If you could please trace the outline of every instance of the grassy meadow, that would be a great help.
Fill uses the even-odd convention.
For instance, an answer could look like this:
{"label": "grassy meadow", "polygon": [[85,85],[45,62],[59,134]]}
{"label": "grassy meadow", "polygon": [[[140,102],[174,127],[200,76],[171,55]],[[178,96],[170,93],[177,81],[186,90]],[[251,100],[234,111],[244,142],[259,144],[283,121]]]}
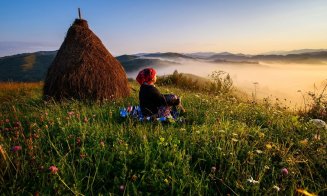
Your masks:
{"label": "grassy meadow", "polygon": [[166,123],[154,122],[140,122],[132,118],[122,119],[119,114],[119,108],[138,104],[138,85],[131,80],[132,93],[129,98],[113,102],[95,103],[68,101],[62,103],[42,101],[42,83],[0,83],[0,193],[6,195],[185,195],[322,195],[327,194],[327,156],[326,151],[327,131],[312,124],[309,118],[303,117],[280,104],[264,100],[258,103],[241,99],[230,92],[222,94],[176,88],[170,84],[157,86],[162,93],[174,93],[182,97],[182,101],[186,111],[185,122]]}

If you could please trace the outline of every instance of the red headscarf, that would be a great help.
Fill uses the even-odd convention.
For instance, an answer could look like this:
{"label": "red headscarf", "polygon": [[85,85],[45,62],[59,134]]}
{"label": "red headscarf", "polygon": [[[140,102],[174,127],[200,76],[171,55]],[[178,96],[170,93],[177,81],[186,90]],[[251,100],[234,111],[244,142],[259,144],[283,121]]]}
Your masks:
{"label": "red headscarf", "polygon": [[141,70],[138,74],[136,78],[137,82],[141,85],[145,82],[147,83],[152,81],[156,75],[156,70],[152,68],[148,68]]}

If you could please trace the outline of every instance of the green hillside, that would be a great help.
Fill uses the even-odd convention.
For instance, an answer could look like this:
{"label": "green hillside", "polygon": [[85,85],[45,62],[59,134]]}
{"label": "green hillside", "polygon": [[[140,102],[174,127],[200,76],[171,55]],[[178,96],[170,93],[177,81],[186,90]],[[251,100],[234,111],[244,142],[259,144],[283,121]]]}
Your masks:
{"label": "green hillside", "polygon": [[[52,62],[56,54],[56,51],[52,51],[48,52],[43,52],[29,53],[10,56],[0,58],[0,81],[28,82],[32,82],[43,81],[46,75],[48,68]],[[178,64],[172,61],[157,59],[143,58],[133,55],[124,55],[116,57],[120,62],[124,68],[127,73],[139,70],[144,67],[151,66],[155,68],[159,68],[163,66],[170,66]]]}
{"label": "green hillside", "polygon": [[0,81],[16,81],[29,82],[42,81],[45,77],[48,68],[50,64],[53,60],[55,56],[56,52],[38,52],[36,53],[32,53],[22,54],[5,57],[0,58]]}
{"label": "green hillside", "polygon": [[[122,55],[116,57],[122,65],[127,73],[135,72],[145,67],[153,67],[157,69],[162,67],[173,66],[179,64],[178,60],[182,59],[190,61],[199,62],[203,61],[207,62],[211,62],[215,64],[259,64],[259,62],[277,63],[290,64],[288,63],[299,64],[304,64],[327,65],[327,51],[319,51],[317,52],[311,52],[298,54],[276,55],[249,55],[226,53],[228,52],[214,54],[206,57],[200,57],[195,54],[185,54],[166,52],[168,53],[147,53],[136,55]],[[46,75],[47,70],[56,55],[56,51],[45,51],[43,52],[39,52],[22,54],[4,57],[0,57],[0,81],[7,81],[28,82],[43,81]]]}
{"label": "green hillside", "polygon": [[322,195],[327,193],[327,174],[326,149],[327,133],[324,128],[315,126],[309,119],[289,110],[282,105],[265,100],[262,104],[254,103],[249,100],[241,100],[231,92],[226,94],[183,90],[169,85],[157,87],[164,93],[174,93],[181,96],[186,113],[182,122],[169,123],[151,122],[140,122],[136,119],[119,117],[119,108],[138,104],[138,84],[131,82],[132,89],[136,89],[129,98],[113,102],[97,103],[86,103],[74,101],[67,101],[62,103],[44,102],[41,98],[42,84],[1,84],[0,95],[0,192],[5,195],[151,195],[293,195],[302,191]]}

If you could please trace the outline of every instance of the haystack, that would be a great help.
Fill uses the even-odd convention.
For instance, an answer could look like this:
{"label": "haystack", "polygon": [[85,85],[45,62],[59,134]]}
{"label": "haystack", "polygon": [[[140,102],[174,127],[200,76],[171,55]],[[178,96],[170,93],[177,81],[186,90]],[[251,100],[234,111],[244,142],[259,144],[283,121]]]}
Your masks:
{"label": "haystack", "polygon": [[129,88],[126,74],[122,66],[117,59],[115,59],[105,47],[97,36],[89,29],[87,21],[82,19],[76,19],[68,31],[66,37],[59,50],[54,60],[48,70],[44,86],[43,93],[45,98],[53,97],[56,100],[68,99],[89,100],[113,100],[119,98],[129,96]]}

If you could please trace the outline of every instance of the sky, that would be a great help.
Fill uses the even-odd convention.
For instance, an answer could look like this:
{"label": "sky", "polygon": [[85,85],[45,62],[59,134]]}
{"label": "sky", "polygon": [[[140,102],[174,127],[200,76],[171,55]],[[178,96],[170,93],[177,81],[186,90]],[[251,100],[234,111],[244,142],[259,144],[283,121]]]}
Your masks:
{"label": "sky", "polygon": [[327,0],[210,0],[84,0],[58,0],[54,1],[36,0],[1,0],[0,5],[0,57],[15,54],[29,52],[58,50],[63,41],[68,29],[78,15],[77,8],[81,8],[83,18],[87,20],[90,28],[102,41],[109,51],[114,55],[156,52],[179,52],[183,53],[196,52],[227,52],[251,54],[258,54],[273,51],[285,51],[299,49],[327,49]]}

